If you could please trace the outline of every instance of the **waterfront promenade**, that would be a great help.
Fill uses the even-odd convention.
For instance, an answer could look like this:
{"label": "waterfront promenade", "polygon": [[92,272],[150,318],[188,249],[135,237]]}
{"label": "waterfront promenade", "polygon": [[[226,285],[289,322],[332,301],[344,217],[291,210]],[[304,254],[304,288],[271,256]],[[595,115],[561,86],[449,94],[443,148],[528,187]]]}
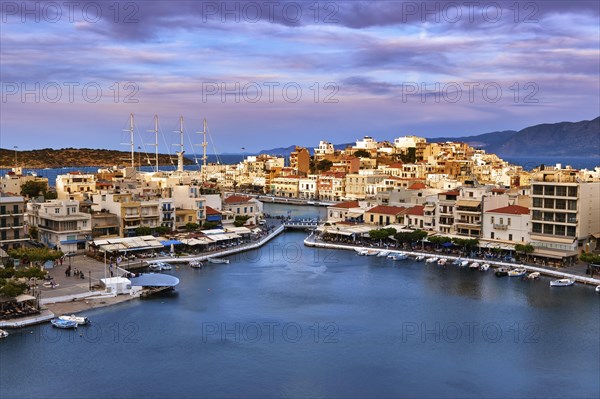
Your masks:
{"label": "waterfront promenade", "polygon": [[434,256],[450,260],[454,260],[459,258],[471,262],[475,262],[486,263],[493,267],[507,267],[511,268],[520,267],[524,268],[529,272],[539,272],[540,274],[558,278],[569,278],[579,283],[586,284],[590,284],[596,286],[600,285],[600,278],[595,278],[587,277],[581,267],[576,266],[566,269],[559,269],[546,266],[544,267],[534,265],[496,261],[478,258],[462,257],[451,255],[421,251],[412,251],[395,249],[371,247],[362,245],[355,245],[343,243],[332,243],[321,240],[314,234],[310,234],[304,241],[304,245],[309,247],[333,249],[348,250],[358,250],[365,249],[385,250],[395,254],[404,253],[413,256],[417,256],[421,255],[429,257]]}

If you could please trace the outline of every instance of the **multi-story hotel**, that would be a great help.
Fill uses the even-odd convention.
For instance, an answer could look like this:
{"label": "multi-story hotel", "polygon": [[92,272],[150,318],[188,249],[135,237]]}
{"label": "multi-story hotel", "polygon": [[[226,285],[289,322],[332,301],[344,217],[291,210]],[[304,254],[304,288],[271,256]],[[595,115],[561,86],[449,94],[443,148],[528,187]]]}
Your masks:
{"label": "multi-story hotel", "polygon": [[4,250],[20,247],[24,241],[28,241],[28,237],[26,237],[24,227],[24,198],[20,196],[10,196],[0,193],[0,247]]}

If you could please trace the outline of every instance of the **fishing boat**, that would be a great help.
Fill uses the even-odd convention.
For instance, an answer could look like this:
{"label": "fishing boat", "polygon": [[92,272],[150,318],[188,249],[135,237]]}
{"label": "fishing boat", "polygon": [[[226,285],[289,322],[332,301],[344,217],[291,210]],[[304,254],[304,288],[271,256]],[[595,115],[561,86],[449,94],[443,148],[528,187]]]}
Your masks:
{"label": "fishing boat", "polygon": [[502,268],[498,268],[495,272],[495,276],[497,277],[501,277],[508,276],[508,270],[506,268],[500,267]]}
{"label": "fishing boat", "polygon": [[189,263],[189,266],[192,268],[201,269],[203,266],[202,262],[197,261],[193,261]]}
{"label": "fishing boat", "polygon": [[376,255],[379,257],[385,257],[389,256],[390,252],[391,251],[384,250],[382,251],[378,251],[380,252]]}
{"label": "fishing boat", "polygon": [[487,271],[490,267],[490,265],[486,263],[484,264],[480,267],[480,271]]}
{"label": "fishing boat", "polygon": [[510,277],[520,277],[526,275],[526,269],[522,268],[518,268],[510,270],[509,270],[507,274]]}
{"label": "fishing boat", "polygon": [[227,259],[223,259],[211,257],[210,257],[206,259],[209,263],[220,264],[229,264],[229,260]]}
{"label": "fishing boat", "polygon": [[445,258],[443,258],[438,260],[437,264],[441,266],[445,266],[447,262],[447,259]]}
{"label": "fishing boat", "polygon": [[5,338],[9,335],[9,333],[1,329],[0,330],[0,339]]}
{"label": "fishing boat", "polygon": [[396,254],[392,259],[396,261],[404,260],[408,259],[408,255],[404,253],[398,253],[400,254]]}
{"label": "fishing boat", "polygon": [[71,321],[76,323],[79,325],[85,325],[89,323],[90,322],[88,318],[83,316],[78,316],[71,314],[73,315],[67,315],[59,316],[59,319],[62,320],[67,321]]}
{"label": "fishing boat", "polygon": [[51,323],[54,327],[64,329],[76,329],[78,325],[76,322],[68,320],[63,320],[59,318],[51,319]]}
{"label": "fishing boat", "polygon": [[536,279],[540,277],[540,272],[533,272],[528,275],[527,276],[528,279]]}
{"label": "fishing boat", "polygon": [[469,265],[469,261],[465,260],[460,263],[460,267],[467,267]]}
{"label": "fishing boat", "polygon": [[422,262],[421,261],[425,260],[425,256],[421,255],[418,256],[414,259],[418,262]]}
{"label": "fishing boat", "polygon": [[429,257],[431,258],[427,258],[426,263],[435,263],[439,260],[438,259],[437,257]]}
{"label": "fishing boat", "polygon": [[553,287],[563,287],[570,286],[574,284],[574,280],[568,279],[557,279],[559,280],[554,280],[550,282],[550,286]]}
{"label": "fishing boat", "polygon": [[469,267],[471,270],[475,270],[480,268],[480,264],[478,262],[474,262],[470,264]]}

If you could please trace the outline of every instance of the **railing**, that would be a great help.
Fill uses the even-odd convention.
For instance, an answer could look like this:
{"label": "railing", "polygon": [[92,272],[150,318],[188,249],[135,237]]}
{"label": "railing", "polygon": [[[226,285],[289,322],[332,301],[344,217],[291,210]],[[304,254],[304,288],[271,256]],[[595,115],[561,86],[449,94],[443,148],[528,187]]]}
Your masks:
{"label": "railing", "polygon": [[506,230],[508,229],[508,225],[504,224],[493,224],[494,229],[501,230]]}

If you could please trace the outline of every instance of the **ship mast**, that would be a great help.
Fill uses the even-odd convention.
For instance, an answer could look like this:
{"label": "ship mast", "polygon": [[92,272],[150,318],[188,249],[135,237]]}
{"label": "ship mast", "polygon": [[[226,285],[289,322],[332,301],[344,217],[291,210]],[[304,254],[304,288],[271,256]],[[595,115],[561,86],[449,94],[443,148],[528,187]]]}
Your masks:
{"label": "ship mast", "polygon": [[155,134],[155,143],[153,144],[147,144],[147,145],[156,147],[155,148],[155,171],[157,172],[159,171],[159,167],[158,140],[158,130],[159,130],[158,126],[159,124],[158,115],[154,114],[154,128],[153,130],[149,130],[147,131]]}
{"label": "ship mast", "polygon": [[177,167],[177,171],[179,172],[183,172],[183,155],[185,151],[184,150],[184,127],[183,116],[180,116],[180,127],[178,132],[180,136],[180,140],[179,144],[173,144],[180,147],[178,152],[176,152],[178,162]]}
{"label": "ship mast", "polygon": [[[131,167],[135,169],[135,160],[134,133],[134,115],[135,114],[131,113],[129,119],[129,127],[128,129],[124,129],[123,131],[127,131],[129,134],[129,143],[120,143],[123,145],[128,145],[130,146],[131,158],[130,156]],[[122,159],[126,161],[127,158]]]}
{"label": "ship mast", "polygon": [[[201,158],[203,162],[202,171],[202,180],[205,181],[206,179],[207,155],[207,121],[205,117],[203,120],[203,131],[201,132],[196,132],[203,135],[203,140],[202,144],[199,145],[203,147],[203,154],[202,158]],[[197,160],[196,158],[196,162],[197,164]]]}

